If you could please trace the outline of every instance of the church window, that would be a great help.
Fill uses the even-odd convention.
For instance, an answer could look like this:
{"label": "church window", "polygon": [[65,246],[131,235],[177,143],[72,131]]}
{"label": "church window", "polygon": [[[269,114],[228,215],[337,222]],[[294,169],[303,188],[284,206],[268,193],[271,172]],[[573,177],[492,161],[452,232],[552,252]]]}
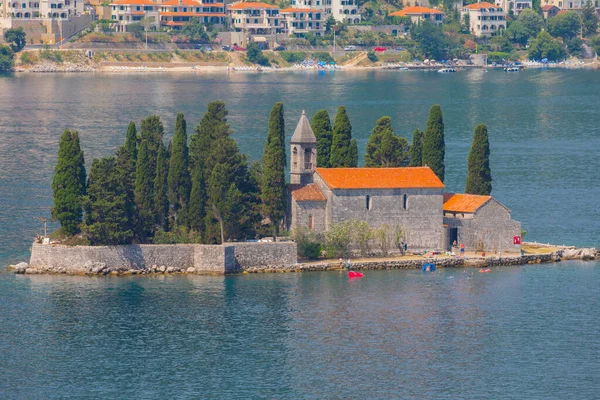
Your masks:
{"label": "church window", "polygon": [[311,158],[312,154],[312,150],[310,148],[306,148],[308,149],[305,149],[304,161],[305,165],[304,168],[307,169],[312,169],[312,162]]}
{"label": "church window", "polygon": [[297,162],[298,154],[296,146],[295,148],[294,146],[292,154],[293,152],[292,159],[293,167],[297,167]]}
{"label": "church window", "polygon": [[403,209],[406,210],[407,208],[407,196],[405,193],[403,196]]}
{"label": "church window", "polygon": [[313,216],[311,215],[309,215],[309,222],[308,226],[310,231],[313,231],[314,227],[314,223]]}
{"label": "church window", "polygon": [[372,205],[371,202],[371,197],[372,196],[368,195],[366,197],[366,209],[369,210],[370,210]]}

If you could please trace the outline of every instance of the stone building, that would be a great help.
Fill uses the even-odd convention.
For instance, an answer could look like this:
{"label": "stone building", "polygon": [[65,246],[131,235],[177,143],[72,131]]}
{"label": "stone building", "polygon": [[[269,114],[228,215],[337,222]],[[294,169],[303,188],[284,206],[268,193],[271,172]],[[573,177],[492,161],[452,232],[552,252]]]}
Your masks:
{"label": "stone building", "polygon": [[453,242],[464,243],[467,250],[483,249],[489,251],[517,251],[513,245],[513,237],[520,234],[520,223],[511,219],[510,210],[491,197],[459,194],[444,194],[444,185],[429,167],[369,168],[316,168],[317,152],[317,141],[304,111],[291,139],[290,184],[288,188],[288,202],[286,220],[287,229],[293,230],[301,225],[317,233],[325,232],[334,224],[352,219],[365,221],[374,229],[386,224],[391,228],[400,227],[404,233],[404,239],[412,249],[428,249],[449,250]]}
{"label": "stone building", "polygon": [[520,222],[512,220],[510,210],[491,196],[444,193],[443,220],[445,231],[445,239],[446,249],[450,249],[453,242],[464,243],[467,249],[507,252],[520,251],[513,245],[513,237],[522,235]]}

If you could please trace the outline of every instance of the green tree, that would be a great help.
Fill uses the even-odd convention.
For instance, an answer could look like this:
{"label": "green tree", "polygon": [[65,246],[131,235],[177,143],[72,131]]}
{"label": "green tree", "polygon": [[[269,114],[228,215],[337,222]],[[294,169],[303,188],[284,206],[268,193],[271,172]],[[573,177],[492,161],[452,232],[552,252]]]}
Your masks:
{"label": "green tree", "polygon": [[366,147],[365,162],[365,167],[398,167],[405,166],[408,162],[408,144],[406,139],[398,137],[394,135],[390,116],[385,116],[376,121],[376,125],[373,129]]}
{"label": "green tree", "polygon": [[2,45],[0,45],[0,72],[6,72],[12,70],[14,63],[14,54],[10,47]]}
{"label": "green tree", "polygon": [[348,155],[350,162],[349,168],[350,167],[355,169],[358,165],[358,147],[356,139],[351,139],[350,144]]}
{"label": "green tree", "polygon": [[594,51],[597,55],[600,54],[600,35],[597,35],[590,40],[590,45],[593,49]]}
{"label": "green tree", "polygon": [[86,202],[86,223],[83,228],[92,245],[113,245],[128,244],[132,242],[133,236],[126,208],[126,194],[120,174],[117,168],[117,161],[114,157],[93,160],[88,182]]}
{"label": "green tree", "polygon": [[598,25],[598,16],[595,8],[591,0],[588,0],[582,10],[582,32],[584,36],[589,37],[594,35],[597,33]]}
{"label": "green tree", "polygon": [[444,127],[442,111],[440,105],[436,104],[431,107],[424,137],[422,156],[422,164],[430,167],[443,183],[444,182],[445,166],[444,162],[445,154],[445,150]]}
{"label": "green tree", "polygon": [[273,228],[273,235],[276,236],[279,231],[279,227],[284,216],[286,203],[286,194],[285,169],[286,161],[285,148],[284,113],[283,104],[279,102],[275,104],[270,113],[269,127],[262,160],[263,166],[262,196],[263,208],[264,214],[269,217]]}
{"label": "green tree", "polygon": [[169,231],[168,218],[169,207],[168,194],[168,183],[169,155],[165,146],[161,143],[158,150],[157,163],[154,185],[155,190],[154,209],[154,217],[156,225],[165,231]]}
{"label": "green tree", "polygon": [[531,9],[525,9],[519,13],[518,20],[527,29],[529,33],[529,37],[535,37],[544,27],[544,20],[535,10]]}
{"label": "green tree", "polygon": [[153,181],[155,174],[150,168],[148,144],[148,140],[144,139],[140,143],[136,165],[136,177],[134,194],[135,204],[137,212],[136,225],[134,232],[139,241],[143,242],[153,234],[153,216],[154,202]]}
{"label": "green tree", "polygon": [[116,153],[116,169],[121,181],[123,191],[125,195],[125,208],[130,230],[133,229],[135,222],[135,200],[134,195],[136,175],[137,141],[137,136],[135,124],[131,121],[127,130],[125,145],[119,148]]}
{"label": "green tree", "polygon": [[[209,211],[207,214],[207,219],[213,219],[217,221],[219,225],[220,237],[220,244],[225,243],[225,236],[223,216],[225,209],[225,205],[227,189],[229,187],[227,179],[226,167],[221,164],[216,164],[208,181],[208,191],[207,208]],[[215,225],[212,221],[209,225]]]}
{"label": "green tree", "polygon": [[412,24],[410,30],[411,38],[417,42],[417,46],[421,53],[427,58],[432,58],[438,60],[446,58],[447,39],[443,32],[442,27],[428,21],[424,21],[418,24]]}
{"label": "green tree", "polygon": [[253,63],[265,66],[269,66],[270,64],[269,60],[264,55],[258,43],[252,42],[247,45],[246,50],[246,54],[249,61]]}
{"label": "green tree", "polygon": [[504,32],[504,34],[507,38],[513,42],[521,45],[522,46],[526,46],[527,42],[531,35],[531,32],[526,28],[524,24],[517,20],[517,21],[512,22]]}
{"label": "green tree", "polygon": [[205,25],[201,23],[199,18],[191,18],[190,22],[184,24],[181,29],[181,33],[189,38],[190,42],[200,42],[207,43],[211,40],[206,30]]}
{"label": "green tree", "polygon": [[329,116],[326,110],[319,110],[313,117],[311,126],[317,140],[317,166],[325,168],[329,167],[330,156],[332,144],[332,129]]}
{"label": "green tree", "polygon": [[489,158],[490,152],[487,125],[480,124],[476,127],[471,149],[468,158],[468,177],[467,177],[465,193],[480,195],[490,195],[492,188],[492,179]]}
{"label": "green tree", "polygon": [[334,168],[347,167],[352,167],[353,162],[352,158],[352,154],[350,154],[350,146],[352,138],[352,128],[344,106],[339,106],[334,122],[332,140],[332,145],[330,161],[330,167]]}
{"label": "green tree", "polygon": [[567,12],[548,19],[547,24],[547,31],[554,37],[561,37],[567,41],[579,35],[581,28],[581,20],[578,14],[573,11],[567,11]]}
{"label": "green tree", "polygon": [[140,131],[141,140],[147,140],[147,146],[149,166],[151,172],[156,171],[156,163],[159,147],[163,145],[164,127],[159,116],[151,115],[142,121]]}
{"label": "green tree", "polygon": [[197,232],[202,232],[204,227],[204,220],[206,216],[206,183],[203,174],[203,170],[200,164],[197,164],[195,168],[192,172],[192,180],[191,193],[187,216],[187,221],[190,229]]}
{"label": "green tree", "polygon": [[212,149],[212,143],[219,137],[226,135],[230,135],[231,133],[227,119],[228,112],[223,101],[213,101],[208,104],[207,111],[202,118],[195,130],[195,134],[191,136],[190,142],[189,155],[190,170],[193,171],[198,163],[205,169],[207,165],[207,159]]}
{"label": "green tree", "polygon": [[556,40],[552,38],[548,32],[543,31],[539,33],[535,40],[531,43],[528,50],[528,54],[531,59],[540,59],[547,58],[553,60],[555,60],[564,55],[564,49],[560,43]]}
{"label": "green tree", "polygon": [[55,174],[52,182],[54,205],[52,209],[52,215],[54,219],[58,220],[66,235],[74,235],[79,232],[83,214],[83,196],[85,195],[86,181],[86,175],[84,161],[84,154],[80,147],[79,135],[77,131],[65,130],[60,138],[57,165],[56,163]]}
{"label": "green tree", "polygon": [[189,158],[187,142],[186,123],[183,113],[178,113],[176,120],[175,134],[171,142],[168,178],[168,194],[169,201],[173,208],[177,225],[185,225],[185,215],[188,205],[191,187],[191,180],[189,170]]}
{"label": "green tree", "polygon": [[24,31],[23,27],[14,28],[8,29],[4,31],[4,39],[5,43],[9,44],[12,51],[16,53],[20,51],[25,47],[26,43],[26,34]]}
{"label": "green tree", "polygon": [[510,53],[513,49],[513,48],[509,40],[504,36],[502,36],[498,35],[491,38],[490,37],[489,43],[491,50],[495,52],[503,52]]}
{"label": "green tree", "polygon": [[326,33],[330,33],[335,26],[336,26],[337,22],[333,16],[331,14],[326,21]]}
{"label": "green tree", "polygon": [[410,161],[409,166],[422,166],[422,156],[424,136],[424,132],[420,131],[419,129],[415,129],[413,135],[412,144],[410,150]]}

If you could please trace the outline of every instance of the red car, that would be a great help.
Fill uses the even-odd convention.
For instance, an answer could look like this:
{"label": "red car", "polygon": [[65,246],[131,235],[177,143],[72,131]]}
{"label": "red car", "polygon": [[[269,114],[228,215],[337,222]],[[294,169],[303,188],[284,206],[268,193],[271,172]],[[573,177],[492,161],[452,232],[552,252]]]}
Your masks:
{"label": "red car", "polygon": [[375,47],[374,50],[376,52],[385,52],[387,49],[384,47]]}
{"label": "red car", "polygon": [[233,45],[232,48],[232,50],[237,51],[245,51],[246,49],[242,47],[235,45]]}

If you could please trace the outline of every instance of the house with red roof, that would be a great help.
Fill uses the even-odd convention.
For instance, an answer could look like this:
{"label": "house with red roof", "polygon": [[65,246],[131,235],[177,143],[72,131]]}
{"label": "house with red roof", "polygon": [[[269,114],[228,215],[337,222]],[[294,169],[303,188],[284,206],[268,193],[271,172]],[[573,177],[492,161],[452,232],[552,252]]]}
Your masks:
{"label": "house with red roof", "polygon": [[225,4],[220,0],[168,0],[160,4],[160,25],[170,27],[174,29],[181,29],[182,26],[190,22],[194,19],[199,19],[200,22],[206,24],[223,24],[225,17]]}
{"label": "house with red roof", "polygon": [[250,34],[262,34],[279,33],[281,29],[280,25],[283,20],[279,14],[280,10],[278,6],[262,2],[242,2],[233,3],[228,5],[227,12],[234,28],[239,31]]}
{"label": "house with red roof", "polygon": [[542,12],[545,20],[546,19],[551,18],[555,16],[560,12],[560,8],[554,5],[546,5],[542,7]]}
{"label": "house with red roof", "polygon": [[494,36],[498,34],[507,27],[506,16],[507,18],[507,12],[500,6],[486,2],[479,2],[462,7],[461,14],[463,20],[468,17],[470,30],[474,35],[479,37],[488,36]]}
{"label": "house with red roof", "polygon": [[158,27],[159,21],[159,16],[158,12],[159,8],[158,4],[150,0],[116,0],[110,4],[111,8],[111,20],[116,22],[115,26],[117,31],[126,33],[128,25],[140,22],[144,19],[152,20],[154,26]]}
{"label": "house with red roof", "polygon": [[318,233],[325,232],[334,224],[353,219],[367,222],[374,229],[386,224],[391,228],[400,227],[411,249],[449,250],[454,240],[463,242],[468,250],[473,250],[482,242],[485,250],[515,251],[512,241],[514,236],[520,235],[520,224],[510,219],[510,211],[490,196],[479,196],[456,194],[444,194],[444,185],[434,172],[428,167],[368,168],[321,168],[316,166],[317,154],[317,141],[304,111],[290,141],[290,180],[286,218],[287,228],[291,230],[301,226]]}
{"label": "house with red roof", "polygon": [[326,16],[324,10],[315,8],[305,8],[290,7],[279,10],[282,18],[282,32],[290,35],[295,34],[304,34],[310,32],[318,36],[324,34],[326,26],[325,21]]}
{"label": "house with red roof", "polygon": [[410,7],[406,7],[401,10],[389,14],[389,16],[394,17],[410,17],[412,22],[417,24],[423,21],[429,21],[434,23],[438,25],[442,25],[445,15],[442,11],[435,9],[419,6],[412,6]]}

